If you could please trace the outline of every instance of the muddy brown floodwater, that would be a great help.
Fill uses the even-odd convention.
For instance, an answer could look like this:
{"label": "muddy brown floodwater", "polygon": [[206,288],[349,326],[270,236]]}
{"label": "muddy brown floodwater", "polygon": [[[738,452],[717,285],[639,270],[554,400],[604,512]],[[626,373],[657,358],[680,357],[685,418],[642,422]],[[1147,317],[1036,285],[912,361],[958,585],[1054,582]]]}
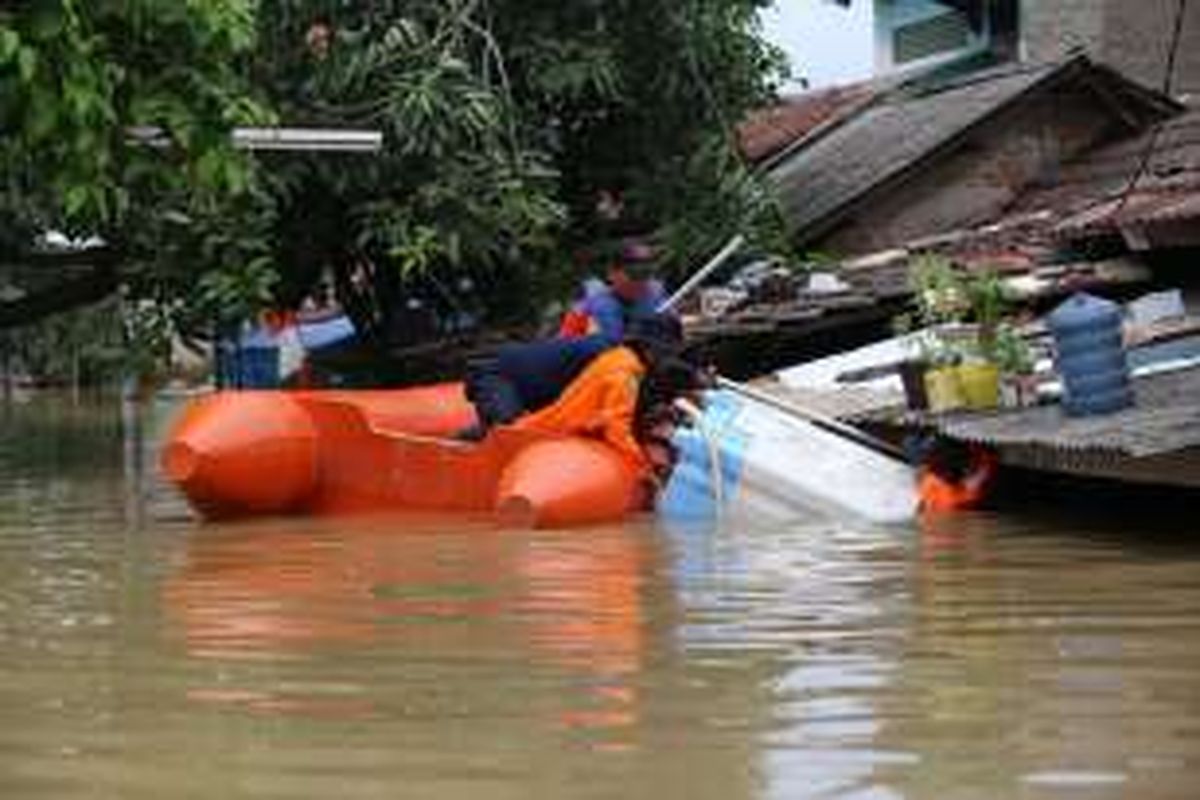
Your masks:
{"label": "muddy brown floodwater", "polygon": [[42,398],[0,409],[0,797],[24,800],[83,798],[340,798],[821,798],[953,800],[1016,798],[1193,798],[1200,795],[1200,540],[1190,519],[1143,531],[1136,520],[1069,514],[971,515],[904,530],[876,530],[844,522],[673,528],[649,518],[618,527],[560,532],[497,531],[477,519],[276,520],[202,526],[154,473],[155,441],[173,408],[165,403],[143,410]]}

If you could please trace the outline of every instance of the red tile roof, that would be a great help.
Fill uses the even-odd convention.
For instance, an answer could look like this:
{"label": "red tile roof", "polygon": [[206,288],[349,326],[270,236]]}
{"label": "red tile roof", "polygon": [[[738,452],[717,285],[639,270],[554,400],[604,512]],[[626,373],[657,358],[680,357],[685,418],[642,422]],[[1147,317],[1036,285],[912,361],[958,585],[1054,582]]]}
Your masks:
{"label": "red tile roof", "polygon": [[783,98],[778,105],[754,112],[737,129],[739,145],[744,156],[751,162],[762,161],[781,151],[793,142],[805,136],[824,124],[847,114],[872,97],[875,91],[871,83],[864,82],[814,91]]}
{"label": "red tile roof", "polygon": [[[1096,150],[1065,166],[1056,180],[1025,195],[1018,204],[1021,210],[1052,209],[1061,217],[1054,231],[1063,238],[1082,237],[1114,231],[1121,225],[1172,222],[1200,219],[1200,107],[1193,106],[1186,112],[1165,122],[1156,133],[1149,132]],[[1146,169],[1139,176],[1139,167],[1145,159]],[[1136,175],[1138,180],[1131,190],[1130,184]]]}

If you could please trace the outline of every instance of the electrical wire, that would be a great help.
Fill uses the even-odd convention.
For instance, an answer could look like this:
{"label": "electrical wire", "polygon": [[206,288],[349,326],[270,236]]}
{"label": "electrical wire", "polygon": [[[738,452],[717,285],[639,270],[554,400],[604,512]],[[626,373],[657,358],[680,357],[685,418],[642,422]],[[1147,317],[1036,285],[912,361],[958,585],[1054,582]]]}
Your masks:
{"label": "electrical wire", "polygon": [[[1141,155],[1138,166],[1133,175],[1118,199],[1117,205],[1109,217],[1115,220],[1127,203],[1134,189],[1145,173],[1155,150],[1164,122],[1161,118],[1153,124],[1146,146]],[[1187,0],[1178,0],[1171,41],[1168,50],[1162,86],[1162,93],[1170,97],[1173,85],[1175,69],[1187,11]]]}

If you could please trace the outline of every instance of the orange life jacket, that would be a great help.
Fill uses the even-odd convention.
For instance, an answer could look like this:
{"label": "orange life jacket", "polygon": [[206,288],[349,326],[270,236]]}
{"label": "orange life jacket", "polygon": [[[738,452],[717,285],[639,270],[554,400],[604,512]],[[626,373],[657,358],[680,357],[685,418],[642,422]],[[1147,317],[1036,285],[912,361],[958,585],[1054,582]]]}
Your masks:
{"label": "orange life jacket", "polygon": [[646,370],[640,358],[629,347],[621,346],[610,349],[596,357],[568,386],[556,402],[513,423],[515,427],[566,436],[583,435],[603,439],[616,448],[632,467],[640,472],[648,470],[649,464],[645,454],[633,434],[634,419],[639,387]]}
{"label": "orange life jacket", "polygon": [[947,480],[925,465],[919,469],[918,490],[922,510],[936,512],[966,510],[977,507],[985,498],[997,470],[997,460],[994,454],[982,447],[972,447],[970,468],[965,476],[958,482]]}

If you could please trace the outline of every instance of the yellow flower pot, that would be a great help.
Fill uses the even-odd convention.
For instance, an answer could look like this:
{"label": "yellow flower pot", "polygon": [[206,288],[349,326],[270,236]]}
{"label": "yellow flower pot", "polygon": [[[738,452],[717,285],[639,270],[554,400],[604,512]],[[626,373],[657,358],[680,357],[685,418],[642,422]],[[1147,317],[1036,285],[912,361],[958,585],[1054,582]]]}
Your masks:
{"label": "yellow flower pot", "polygon": [[936,413],[961,408],[966,404],[961,389],[961,384],[956,367],[942,367],[927,371],[924,378],[925,382],[929,410]]}
{"label": "yellow flower pot", "polygon": [[981,410],[996,408],[999,400],[999,370],[995,364],[983,362],[963,364],[955,368],[957,373],[960,389],[965,405],[969,408]]}

